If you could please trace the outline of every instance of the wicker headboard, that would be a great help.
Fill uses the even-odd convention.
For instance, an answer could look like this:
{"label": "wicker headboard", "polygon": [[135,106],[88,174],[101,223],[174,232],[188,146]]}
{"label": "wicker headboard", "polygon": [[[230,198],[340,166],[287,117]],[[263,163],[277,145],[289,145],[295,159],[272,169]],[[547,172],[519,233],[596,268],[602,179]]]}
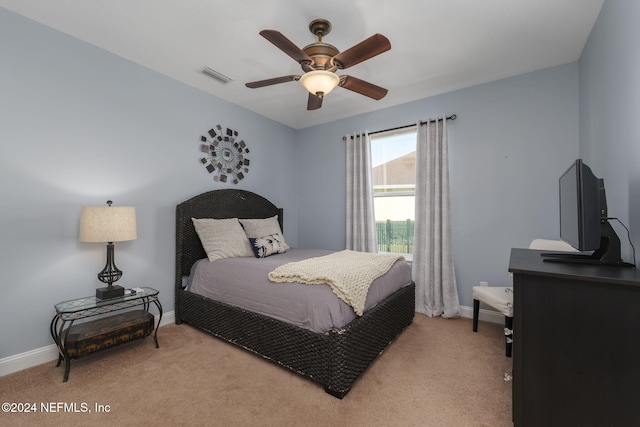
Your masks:
{"label": "wicker headboard", "polygon": [[229,189],[221,189],[207,192],[194,197],[177,205],[176,210],[176,289],[180,289],[182,285],[182,277],[190,274],[191,267],[199,259],[206,258],[206,254],[196,233],[191,218],[212,218],[216,219],[235,218],[247,219],[256,218],[269,218],[277,214],[281,229],[283,229],[283,211],[265,198],[249,191]]}

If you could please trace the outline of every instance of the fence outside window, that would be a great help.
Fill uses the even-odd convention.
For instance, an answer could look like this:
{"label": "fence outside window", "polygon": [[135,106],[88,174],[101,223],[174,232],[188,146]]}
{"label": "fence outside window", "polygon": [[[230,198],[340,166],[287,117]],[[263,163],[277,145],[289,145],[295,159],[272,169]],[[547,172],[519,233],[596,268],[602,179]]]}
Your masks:
{"label": "fence outside window", "polygon": [[391,252],[396,253],[413,254],[414,221],[408,219],[404,221],[393,221],[389,220],[376,222],[376,228],[379,252]]}

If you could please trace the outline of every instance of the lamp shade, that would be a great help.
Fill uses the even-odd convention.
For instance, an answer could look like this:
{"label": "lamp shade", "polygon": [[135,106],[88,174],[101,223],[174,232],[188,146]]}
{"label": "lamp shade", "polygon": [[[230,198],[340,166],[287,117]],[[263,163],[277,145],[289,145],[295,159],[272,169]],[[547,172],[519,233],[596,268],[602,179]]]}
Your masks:
{"label": "lamp shade", "polygon": [[333,90],[340,83],[340,78],[335,73],[323,70],[316,70],[308,72],[301,76],[300,83],[311,93],[318,96],[327,94]]}
{"label": "lamp shade", "polygon": [[134,207],[92,206],[82,206],[81,211],[79,238],[79,242],[113,242],[135,240],[137,236],[135,209]]}

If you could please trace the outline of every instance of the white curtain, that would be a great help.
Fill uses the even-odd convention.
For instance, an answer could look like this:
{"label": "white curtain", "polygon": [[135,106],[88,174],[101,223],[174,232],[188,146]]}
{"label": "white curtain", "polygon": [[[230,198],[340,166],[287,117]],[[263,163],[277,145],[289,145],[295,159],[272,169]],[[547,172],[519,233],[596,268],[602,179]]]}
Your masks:
{"label": "white curtain", "polygon": [[416,288],[416,311],[431,317],[440,316],[447,318],[459,317],[460,312],[450,235],[448,150],[447,135],[447,119],[444,115],[442,118],[418,123],[416,158],[416,181],[414,243],[412,273]]}
{"label": "white curtain", "polygon": [[370,138],[367,132],[346,136],[346,186],[346,249],[365,252],[377,252],[377,242],[374,213],[373,198],[372,171]]}

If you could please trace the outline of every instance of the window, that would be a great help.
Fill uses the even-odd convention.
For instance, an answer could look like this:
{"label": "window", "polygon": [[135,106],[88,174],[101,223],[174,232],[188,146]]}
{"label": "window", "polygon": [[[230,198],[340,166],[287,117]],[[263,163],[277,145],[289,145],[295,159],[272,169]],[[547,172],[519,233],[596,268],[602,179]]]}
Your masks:
{"label": "window", "polygon": [[415,215],[416,134],[415,126],[407,129],[392,131],[371,135],[372,168],[375,217],[379,252],[403,253],[409,261],[413,250],[413,234]]}

